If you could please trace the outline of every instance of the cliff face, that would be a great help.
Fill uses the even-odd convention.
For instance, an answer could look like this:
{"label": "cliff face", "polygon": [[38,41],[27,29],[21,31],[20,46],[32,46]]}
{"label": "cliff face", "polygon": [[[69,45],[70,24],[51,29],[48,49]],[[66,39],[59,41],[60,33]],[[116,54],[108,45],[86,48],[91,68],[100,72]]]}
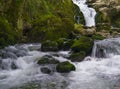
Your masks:
{"label": "cliff face", "polygon": [[98,13],[96,19],[97,23],[102,23],[105,22],[103,23],[108,23],[112,26],[116,27],[120,27],[120,16],[119,18],[120,14],[120,0],[88,0],[89,4],[93,6],[97,11]]}

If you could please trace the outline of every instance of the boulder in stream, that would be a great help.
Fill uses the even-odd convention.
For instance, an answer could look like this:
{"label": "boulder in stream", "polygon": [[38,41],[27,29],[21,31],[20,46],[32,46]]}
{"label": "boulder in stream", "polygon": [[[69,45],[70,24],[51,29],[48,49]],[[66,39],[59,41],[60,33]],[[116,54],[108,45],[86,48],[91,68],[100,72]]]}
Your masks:
{"label": "boulder in stream", "polygon": [[58,64],[57,64],[56,68],[57,72],[64,73],[69,73],[71,71],[75,71],[76,69],[74,65],[67,61],[63,62],[62,62]]}
{"label": "boulder in stream", "polygon": [[45,51],[43,52],[50,51],[58,51],[59,50],[58,47],[58,43],[54,41],[50,41],[48,40],[44,42],[43,42],[41,46],[41,51]]}
{"label": "boulder in stream", "polygon": [[59,61],[51,56],[52,55],[46,55],[42,57],[38,60],[37,64],[41,65],[48,64],[55,64],[59,63]]}
{"label": "boulder in stream", "polygon": [[73,53],[69,56],[71,57],[69,57],[72,62],[80,62],[84,60],[86,54],[84,53],[86,52],[84,52],[80,51],[82,52]]}

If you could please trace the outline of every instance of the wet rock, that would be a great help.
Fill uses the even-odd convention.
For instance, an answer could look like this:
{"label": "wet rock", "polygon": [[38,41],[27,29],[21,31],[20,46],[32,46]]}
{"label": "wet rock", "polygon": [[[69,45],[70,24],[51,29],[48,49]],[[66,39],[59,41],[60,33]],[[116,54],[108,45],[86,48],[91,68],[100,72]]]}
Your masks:
{"label": "wet rock", "polygon": [[11,64],[11,69],[15,69],[14,70],[18,68],[16,64],[13,62]]}
{"label": "wet rock", "polygon": [[58,51],[59,50],[58,47],[58,43],[54,41],[50,41],[48,40],[44,42],[43,42],[41,46],[41,51]]}
{"label": "wet rock", "polygon": [[72,51],[75,52],[81,52],[82,51],[86,53],[87,56],[90,52],[91,54],[91,52],[93,45],[93,40],[89,37],[81,36],[83,37],[81,37],[73,43],[72,47],[71,48]]}
{"label": "wet rock", "polygon": [[73,62],[80,62],[84,60],[86,54],[84,53],[86,52],[80,52],[76,53],[72,53],[70,56],[70,60]]}
{"label": "wet rock", "polygon": [[47,67],[42,67],[41,70],[42,73],[49,74],[51,73],[51,70]]}
{"label": "wet rock", "polygon": [[69,73],[71,71],[75,71],[75,69],[76,69],[74,65],[67,61],[63,62],[62,62],[58,64],[57,64],[56,68],[57,72],[64,73]]}
{"label": "wet rock", "polygon": [[61,38],[57,40],[59,50],[65,50],[63,51],[69,50],[74,42],[74,40],[70,39]]}
{"label": "wet rock", "polygon": [[46,55],[44,56],[38,60],[37,64],[41,65],[48,64],[55,64],[59,63],[59,61],[51,56],[52,55]]}
{"label": "wet rock", "polygon": [[17,59],[17,58],[16,54],[15,54],[11,52],[3,52],[2,54],[2,58],[10,58]]}
{"label": "wet rock", "polygon": [[24,50],[20,50],[15,53],[17,56],[18,57],[22,57],[27,55],[27,52]]}

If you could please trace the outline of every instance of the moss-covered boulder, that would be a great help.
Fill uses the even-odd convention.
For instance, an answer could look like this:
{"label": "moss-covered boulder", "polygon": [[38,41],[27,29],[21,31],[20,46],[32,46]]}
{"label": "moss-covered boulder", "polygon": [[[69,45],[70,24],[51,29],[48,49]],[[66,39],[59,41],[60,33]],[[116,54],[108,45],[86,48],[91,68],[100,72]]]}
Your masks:
{"label": "moss-covered boulder", "polygon": [[75,71],[75,69],[76,69],[74,65],[67,61],[63,62],[62,62],[58,64],[57,64],[56,68],[57,72],[64,73],[69,73],[71,71]]}
{"label": "moss-covered boulder", "polygon": [[86,55],[86,53],[81,51],[82,52],[73,53],[69,56],[71,57],[69,57],[72,62],[79,62],[83,61]]}
{"label": "moss-covered boulder", "polygon": [[58,43],[54,41],[50,41],[48,40],[44,42],[43,42],[41,46],[41,51],[58,51],[59,50],[58,45]]}
{"label": "moss-covered boulder", "polygon": [[72,47],[71,48],[73,52],[78,52],[82,51],[86,53],[86,55],[90,53],[92,49],[93,45],[93,40],[89,37],[81,36],[83,37],[81,37],[73,43]]}
{"label": "moss-covered boulder", "polygon": [[69,50],[74,42],[74,40],[73,39],[69,39],[61,38],[56,41],[58,44],[59,51],[60,50]]}
{"label": "moss-covered boulder", "polygon": [[46,55],[44,56],[39,59],[38,60],[37,64],[41,65],[50,64],[58,64],[60,62],[58,60],[49,55]]}

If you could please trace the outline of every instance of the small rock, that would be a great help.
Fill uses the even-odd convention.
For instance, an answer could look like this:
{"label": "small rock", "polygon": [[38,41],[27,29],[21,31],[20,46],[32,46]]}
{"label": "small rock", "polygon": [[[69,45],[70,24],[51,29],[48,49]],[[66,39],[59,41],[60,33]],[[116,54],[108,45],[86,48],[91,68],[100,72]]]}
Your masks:
{"label": "small rock", "polygon": [[11,68],[15,70],[16,69],[18,68],[14,62],[12,62],[11,67]]}
{"label": "small rock", "polygon": [[42,73],[49,74],[51,73],[51,70],[47,67],[42,67],[41,70]]}

